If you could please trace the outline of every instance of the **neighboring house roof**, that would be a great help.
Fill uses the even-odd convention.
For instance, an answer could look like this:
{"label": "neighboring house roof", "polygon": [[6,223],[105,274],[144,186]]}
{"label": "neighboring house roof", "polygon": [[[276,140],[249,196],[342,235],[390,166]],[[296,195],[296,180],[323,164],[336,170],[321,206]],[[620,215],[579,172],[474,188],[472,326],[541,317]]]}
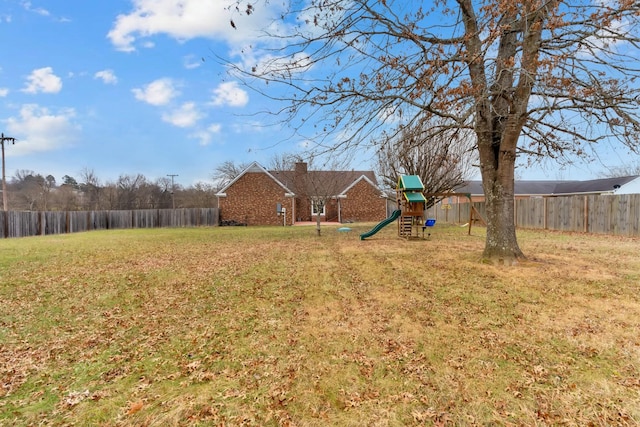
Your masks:
{"label": "neighboring house roof", "polygon": [[555,190],[555,194],[592,193],[615,193],[624,186],[638,178],[638,176],[629,176],[625,177],[620,177],[600,179],[586,181],[560,182]]}
{"label": "neighboring house roof", "polygon": [[[581,181],[576,180],[566,181],[537,180],[525,181],[521,180],[515,181],[514,195],[523,196],[530,195],[530,196],[583,194],[624,193],[635,187],[635,192],[640,192],[640,176],[632,176],[600,179]],[[482,181],[467,181],[464,185],[456,190],[456,192],[463,193],[468,193],[472,195],[483,195]]]}

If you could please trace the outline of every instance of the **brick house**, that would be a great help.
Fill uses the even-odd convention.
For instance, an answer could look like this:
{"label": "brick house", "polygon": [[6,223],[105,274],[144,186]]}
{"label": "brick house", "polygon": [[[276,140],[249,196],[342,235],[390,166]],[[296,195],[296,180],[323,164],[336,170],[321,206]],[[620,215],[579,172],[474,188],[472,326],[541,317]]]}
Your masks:
{"label": "brick house", "polygon": [[321,221],[342,222],[360,222],[379,221],[387,216],[386,199],[376,184],[375,174],[371,171],[308,171],[306,162],[297,162],[293,171],[268,171],[255,161],[233,180],[217,193],[221,221],[235,221],[252,225],[292,225],[297,222],[316,221],[316,214],[320,214]]}

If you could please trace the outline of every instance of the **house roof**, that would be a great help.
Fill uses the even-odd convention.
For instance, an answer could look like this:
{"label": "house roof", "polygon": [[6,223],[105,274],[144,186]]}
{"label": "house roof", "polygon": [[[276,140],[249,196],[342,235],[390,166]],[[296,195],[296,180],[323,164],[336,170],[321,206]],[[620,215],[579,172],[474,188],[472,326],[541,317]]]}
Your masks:
{"label": "house roof", "polygon": [[309,171],[303,174],[297,173],[294,171],[269,171],[273,176],[297,194],[302,194],[324,196],[335,196],[343,194],[359,181],[364,179],[372,185],[377,187],[375,175],[373,171]]}
{"label": "house roof", "polygon": [[[640,177],[640,176],[632,176],[600,179],[581,181],[576,180],[566,181],[538,180],[518,180],[514,182],[515,186],[514,191],[516,195],[558,195],[581,194],[590,194],[613,193],[617,190]],[[454,191],[461,193],[468,193],[474,195],[480,195],[484,194],[481,181],[468,181],[461,187]]]}
{"label": "house roof", "polygon": [[628,176],[626,177],[621,177],[609,178],[586,181],[560,182],[555,190],[555,194],[580,193],[603,192],[614,192],[623,186],[638,178],[638,176]]}
{"label": "house roof", "polygon": [[311,196],[337,196],[345,193],[359,181],[364,180],[376,188],[377,186],[375,175],[373,171],[308,171],[304,173],[299,173],[294,170],[290,171],[268,171],[257,162],[253,162],[234,179],[222,188],[217,194],[217,196],[226,196],[226,190],[247,173],[264,173],[274,180],[287,194],[305,194]]}
{"label": "house roof", "polygon": [[[353,187],[359,182],[363,180],[369,183],[369,184],[374,187],[378,187],[377,186],[376,182],[369,177],[367,175],[363,174],[358,179],[353,182],[340,193],[340,195],[345,194]],[[374,178],[375,180],[375,175]]]}
{"label": "house roof", "polygon": [[258,163],[257,162],[253,162],[243,171],[236,177],[226,185],[222,189],[218,191],[217,196],[226,196],[226,190],[230,187],[236,182],[243,176],[248,173],[264,173],[274,180],[286,193],[292,193],[292,190],[280,181]]}

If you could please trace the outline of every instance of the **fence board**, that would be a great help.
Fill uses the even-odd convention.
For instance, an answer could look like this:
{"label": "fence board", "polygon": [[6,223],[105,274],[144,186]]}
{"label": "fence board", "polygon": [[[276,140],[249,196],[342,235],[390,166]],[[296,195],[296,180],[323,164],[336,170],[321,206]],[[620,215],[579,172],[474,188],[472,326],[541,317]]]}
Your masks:
{"label": "fence board", "polygon": [[516,226],[527,228],[542,228],[544,225],[544,213],[545,206],[544,199],[540,198],[533,199],[517,199],[515,203],[516,221]]}
{"label": "fence board", "polygon": [[[516,227],[539,229],[546,229],[563,231],[582,232],[630,236],[640,237],[640,194],[628,195],[583,195],[556,197],[517,199],[514,204]],[[437,206],[428,212],[435,214],[440,222],[461,223],[467,222],[469,203],[461,203],[459,207],[453,206],[452,211],[461,213],[457,215],[445,215]],[[474,202],[473,206],[486,218],[486,202]]]}
{"label": "fence board", "polygon": [[632,197],[636,195],[630,195],[629,199],[629,236],[636,236],[640,235],[640,197]]}
{"label": "fence board", "polygon": [[115,211],[71,211],[67,212],[55,211],[40,212],[22,211],[0,211],[0,237],[23,237],[39,235],[59,234],[95,230],[133,228],[180,227],[213,226],[219,225],[219,212],[217,208],[192,208],[188,209],[162,209]]}

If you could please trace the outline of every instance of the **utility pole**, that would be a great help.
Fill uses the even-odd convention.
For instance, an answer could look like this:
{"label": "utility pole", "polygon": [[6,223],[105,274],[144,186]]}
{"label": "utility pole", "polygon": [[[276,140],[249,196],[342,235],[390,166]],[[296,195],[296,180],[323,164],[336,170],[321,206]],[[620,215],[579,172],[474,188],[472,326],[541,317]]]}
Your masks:
{"label": "utility pole", "polygon": [[1,148],[2,154],[2,182],[3,204],[3,209],[5,212],[8,211],[8,206],[6,185],[5,162],[5,144],[4,146],[5,141],[15,144],[16,139],[11,137],[5,137],[3,132],[0,137],[0,141],[2,149]]}
{"label": "utility pole", "polygon": [[171,190],[172,204],[172,208],[175,209],[174,189],[174,177],[180,176],[176,174],[167,174],[168,177],[171,177]]}

